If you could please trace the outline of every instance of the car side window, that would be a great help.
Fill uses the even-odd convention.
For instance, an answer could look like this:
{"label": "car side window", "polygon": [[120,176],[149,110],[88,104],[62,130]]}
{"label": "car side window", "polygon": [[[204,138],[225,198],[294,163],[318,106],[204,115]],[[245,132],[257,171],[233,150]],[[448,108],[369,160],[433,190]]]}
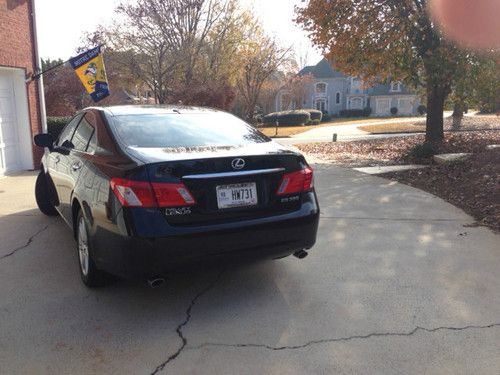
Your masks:
{"label": "car side window", "polygon": [[92,120],[93,114],[87,113],[82,119],[79,124],[75,132],[71,141],[73,144],[75,150],[86,152],[92,139],[95,132],[95,128],[91,124],[89,120]]}
{"label": "car side window", "polygon": [[97,147],[96,135],[96,131],[94,128],[94,131],[91,137],[87,148],[87,152],[89,153],[93,153],[96,151]]}
{"label": "car side window", "polygon": [[58,138],[57,145],[60,146],[66,146],[71,140],[73,136],[75,130],[83,115],[79,114],[73,118],[63,129],[60,134]]}
{"label": "car side window", "polygon": [[91,137],[87,147],[87,152],[89,153],[93,153],[96,151],[97,147],[97,130],[95,113],[91,112],[90,112],[85,115],[85,119],[94,129],[94,130]]}

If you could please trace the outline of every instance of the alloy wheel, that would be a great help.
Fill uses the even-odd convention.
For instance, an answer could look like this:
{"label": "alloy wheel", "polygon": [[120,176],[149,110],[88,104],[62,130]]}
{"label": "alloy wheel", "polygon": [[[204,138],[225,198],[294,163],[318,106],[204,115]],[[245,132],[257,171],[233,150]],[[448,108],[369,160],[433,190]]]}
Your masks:
{"label": "alloy wheel", "polygon": [[78,225],[78,247],[80,264],[81,270],[84,276],[88,276],[89,266],[89,256],[88,237],[84,219],[83,216],[81,216]]}

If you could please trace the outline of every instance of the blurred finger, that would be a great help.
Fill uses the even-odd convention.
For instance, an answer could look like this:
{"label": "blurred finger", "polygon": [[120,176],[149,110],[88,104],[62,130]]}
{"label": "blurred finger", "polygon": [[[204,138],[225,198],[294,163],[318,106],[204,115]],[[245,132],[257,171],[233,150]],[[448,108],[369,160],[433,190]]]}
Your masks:
{"label": "blurred finger", "polygon": [[444,34],[449,38],[465,46],[480,49],[500,49],[500,0],[430,0],[430,8],[433,18],[439,25]]}

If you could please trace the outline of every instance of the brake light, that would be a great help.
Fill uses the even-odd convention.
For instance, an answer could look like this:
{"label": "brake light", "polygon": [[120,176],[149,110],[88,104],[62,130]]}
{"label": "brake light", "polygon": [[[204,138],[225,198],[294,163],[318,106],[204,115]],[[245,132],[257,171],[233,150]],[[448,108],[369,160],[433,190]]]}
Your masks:
{"label": "brake light", "polygon": [[311,190],[313,187],[313,171],[309,166],[303,169],[298,171],[285,174],[282,179],[278,189],[276,193],[278,195],[285,195],[297,193]]}
{"label": "brake light", "polygon": [[151,183],[143,181],[136,181],[117,178],[113,178],[110,183],[112,190],[120,202],[125,207],[142,207],[146,208],[161,207],[174,207],[190,205],[194,205],[196,202],[192,195],[184,184],[170,183]]}
{"label": "brake light", "polygon": [[139,181],[135,181],[117,178],[113,178],[110,183],[112,190],[120,202],[125,207],[156,207],[156,202],[153,193],[151,185],[149,182]]}
{"label": "brake light", "polygon": [[194,205],[196,202],[192,195],[184,184],[158,183],[152,183],[153,190],[159,207],[174,207],[190,205]]}

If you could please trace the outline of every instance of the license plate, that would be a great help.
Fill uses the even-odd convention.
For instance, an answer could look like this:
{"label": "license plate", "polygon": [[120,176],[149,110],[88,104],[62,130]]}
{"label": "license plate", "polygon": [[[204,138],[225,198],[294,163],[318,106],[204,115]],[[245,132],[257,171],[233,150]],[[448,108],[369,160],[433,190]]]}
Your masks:
{"label": "license plate", "polygon": [[217,201],[219,210],[220,209],[250,206],[256,205],[258,203],[257,196],[257,192],[256,183],[245,183],[225,185],[216,186]]}

